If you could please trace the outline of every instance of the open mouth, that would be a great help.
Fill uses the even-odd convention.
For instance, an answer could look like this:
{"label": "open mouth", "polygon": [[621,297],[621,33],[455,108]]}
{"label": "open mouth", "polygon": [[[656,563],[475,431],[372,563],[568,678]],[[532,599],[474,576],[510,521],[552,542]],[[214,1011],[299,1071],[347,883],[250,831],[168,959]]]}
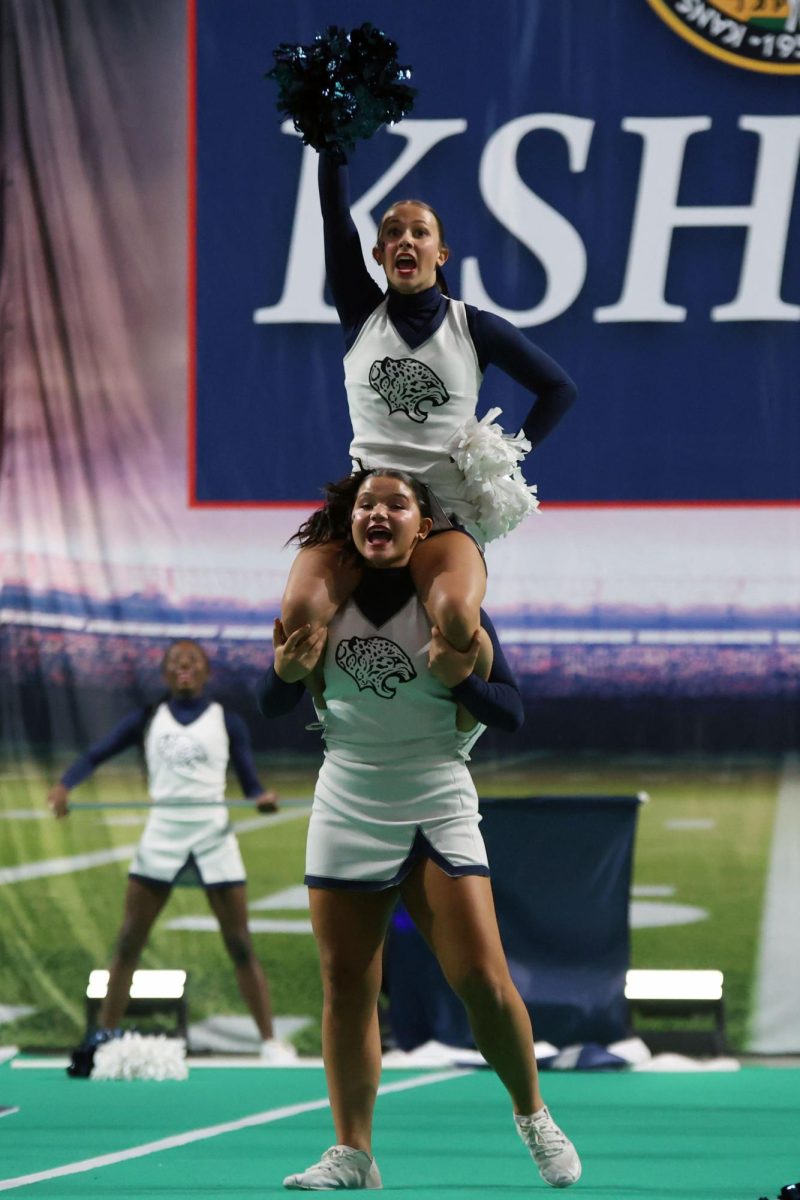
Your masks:
{"label": "open mouth", "polygon": [[368,544],[373,545],[386,544],[391,541],[391,535],[389,530],[384,527],[373,527],[367,531],[366,540]]}
{"label": "open mouth", "polygon": [[397,256],[395,263],[396,270],[400,274],[411,274],[416,268],[416,260],[410,255],[402,254]]}

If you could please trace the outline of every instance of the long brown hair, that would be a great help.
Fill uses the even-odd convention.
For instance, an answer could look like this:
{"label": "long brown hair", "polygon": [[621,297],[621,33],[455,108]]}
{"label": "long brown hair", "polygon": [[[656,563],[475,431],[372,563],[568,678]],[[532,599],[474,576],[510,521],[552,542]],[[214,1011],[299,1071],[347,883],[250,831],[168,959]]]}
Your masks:
{"label": "long brown hair", "polygon": [[392,468],[361,469],[336,482],[329,482],[324,488],[325,504],[310,516],[288,540],[297,542],[302,548],[341,542],[341,559],[350,559],[358,556],[351,534],[351,515],[358,494],[364,482],[371,477],[387,477],[397,479],[405,484],[412,492],[423,517],[432,517],[430,497],[427,487],[412,476],[401,470]]}

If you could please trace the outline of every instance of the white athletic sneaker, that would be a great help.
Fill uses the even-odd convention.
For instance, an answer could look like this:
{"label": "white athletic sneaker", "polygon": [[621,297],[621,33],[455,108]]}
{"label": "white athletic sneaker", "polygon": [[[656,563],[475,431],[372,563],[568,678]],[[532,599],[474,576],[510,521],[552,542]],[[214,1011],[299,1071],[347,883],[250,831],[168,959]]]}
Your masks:
{"label": "white athletic sneaker", "polygon": [[547,1108],[543,1108],[531,1116],[515,1116],[515,1122],[520,1136],[527,1146],[545,1183],[557,1188],[567,1187],[578,1181],[581,1175],[581,1163],[574,1146],[553,1120]]}
{"label": "white athletic sneaker", "polygon": [[343,1145],[335,1145],[326,1151],[319,1162],[307,1168],[304,1172],[288,1176],[283,1180],[283,1186],[288,1189],[317,1190],[358,1189],[382,1189],[382,1184],[377,1165],[372,1157],[365,1152]]}
{"label": "white athletic sneaker", "polygon": [[262,1041],[260,1055],[262,1064],[277,1066],[293,1063],[298,1059],[297,1050],[292,1044],[276,1038],[272,1038]]}

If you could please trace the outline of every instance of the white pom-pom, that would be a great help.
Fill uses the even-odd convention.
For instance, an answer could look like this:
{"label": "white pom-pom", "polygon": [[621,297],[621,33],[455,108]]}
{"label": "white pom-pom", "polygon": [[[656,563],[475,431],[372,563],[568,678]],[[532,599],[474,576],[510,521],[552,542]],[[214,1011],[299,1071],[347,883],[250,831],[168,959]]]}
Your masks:
{"label": "white pom-pom", "polygon": [[480,515],[480,525],[487,542],[506,535],[514,529],[526,516],[540,508],[535,485],[527,485],[519,470],[513,475],[490,481],[485,484],[478,504]]}
{"label": "white pom-pom", "polygon": [[536,485],[527,485],[519,466],[532,446],[522,432],[512,435],[506,434],[495,421],[502,409],[493,408],[479,421],[472,416],[451,440],[448,447],[453,460],[464,475],[466,496],[478,509],[478,524],[486,542],[507,534],[529,514],[539,509]]}
{"label": "white pom-pom", "polygon": [[169,1038],[164,1035],[143,1035],[133,1032],[125,1032],[122,1036],[113,1038],[98,1047],[94,1056],[91,1078],[95,1080],[185,1080],[188,1076],[185,1039]]}

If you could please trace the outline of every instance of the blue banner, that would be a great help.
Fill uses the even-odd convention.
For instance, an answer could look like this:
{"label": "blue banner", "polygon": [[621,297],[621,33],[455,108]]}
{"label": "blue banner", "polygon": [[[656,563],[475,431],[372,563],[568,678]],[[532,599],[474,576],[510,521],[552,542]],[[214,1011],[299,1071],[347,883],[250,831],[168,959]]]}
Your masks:
{"label": "blue banner", "polygon": [[[530,468],[545,502],[796,501],[798,497],[800,338],[800,202],[798,198],[800,33],[790,33],[790,5],[776,0],[772,22],[724,15],[731,4],[506,0],[489,15],[482,0],[458,0],[419,13],[382,2],[369,5],[369,18],[399,43],[399,61],[411,64],[418,100],[409,118],[359,146],[352,159],[354,215],[368,251],[378,216],[397,195],[421,195],[443,215],[451,250],[447,273],[453,295],[506,316],[564,366],[578,383],[580,400]],[[315,176],[316,156],[276,112],[277,88],[264,77],[279,42],[307,42],[330,24],[352,27],[364,20],[364,6],[349,0],[315,0],[283,8],[250,0],[197,3],[196,172],[196,501],[234,503],[315,500],[324,481],[347,471],[350,434],[343,385],[341,335],[325,287]],[[500,405],[507,429],[518,428],[530,399],[515,383],[490,370],[482,392],[482,408]],[[753,54],[771,73],[737,61],[736,40]]]}

